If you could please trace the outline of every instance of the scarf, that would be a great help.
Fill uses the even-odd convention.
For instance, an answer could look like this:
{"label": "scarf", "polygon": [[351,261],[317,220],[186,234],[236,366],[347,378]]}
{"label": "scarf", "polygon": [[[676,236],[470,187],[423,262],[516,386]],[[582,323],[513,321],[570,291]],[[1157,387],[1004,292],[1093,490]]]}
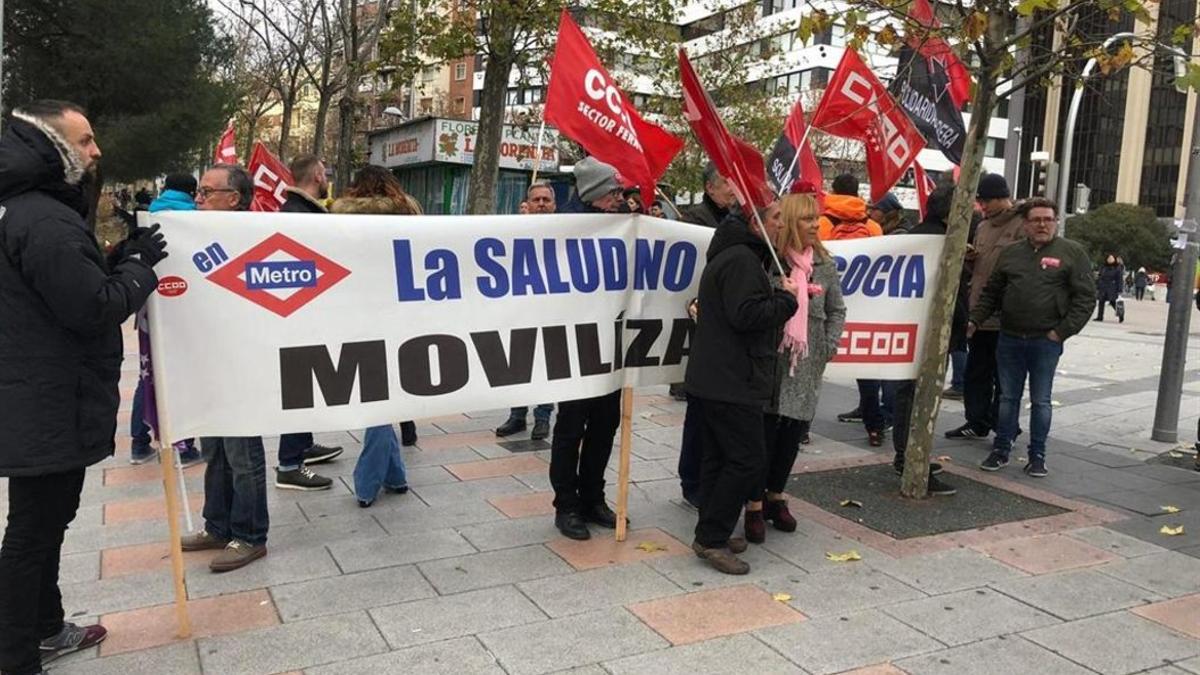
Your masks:
{"label": "scarf", "polygon": [[791,266],[790,279],[797,286],[796,297],[798,306],[796,312],[786,323],[779,351],[789,353],[790,359],[789,376],[793,376],[797,362],[808,355],[809,349],[808,340],[809,286],[813,264],[813,251],[811,247],[806,247],[803,252],[790,251],[787,259]]}

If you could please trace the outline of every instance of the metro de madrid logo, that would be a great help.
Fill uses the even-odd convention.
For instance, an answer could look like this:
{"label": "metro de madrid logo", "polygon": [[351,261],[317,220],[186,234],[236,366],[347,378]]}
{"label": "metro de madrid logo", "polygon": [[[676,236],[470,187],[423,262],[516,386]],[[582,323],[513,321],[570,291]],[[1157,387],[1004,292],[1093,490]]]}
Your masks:
{"label": "metro de madrid logo", "polygon": [[207,279],[280,316],[286,318],[347,277],[351,271],[281,233],[276,233],[231,261],[220,244],[215,242],[193,255],[192,261],[201,272],[207,274]]}

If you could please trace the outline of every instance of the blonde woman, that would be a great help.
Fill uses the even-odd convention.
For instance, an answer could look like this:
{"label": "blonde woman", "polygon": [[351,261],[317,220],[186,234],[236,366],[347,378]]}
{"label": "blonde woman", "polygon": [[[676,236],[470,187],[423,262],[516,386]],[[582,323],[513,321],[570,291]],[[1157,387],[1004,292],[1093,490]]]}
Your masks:
{"label": "blonde woman", "polygon": [[[781,205],[781,225],[775,237],[775,248],[797,290],[798,310],[784,326],[779,355],[777,393],[767,408],[764,423],[766,445],[765,472],[755,495],[760,498],[746,506],[745,533],[747,541],[758,543],[765,541],[765,523],[770,521],[777,530],[791,532],[796,529],[796,521],[789,511],[784,490],[801,443],[809,443],[810,425],[815,413],[824,370],[837,351],[846,313],[835,263],[818,237],[820,207],[812,194],[792,194],[783,198]],[[777,287],[783,287],[777,275],[772,282]]]}

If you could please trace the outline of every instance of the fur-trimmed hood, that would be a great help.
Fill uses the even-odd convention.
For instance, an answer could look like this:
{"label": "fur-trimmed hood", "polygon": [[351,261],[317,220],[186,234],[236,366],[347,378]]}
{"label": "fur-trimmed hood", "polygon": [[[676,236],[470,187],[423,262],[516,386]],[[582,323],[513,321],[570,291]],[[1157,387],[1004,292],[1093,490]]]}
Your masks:
{"label": "fur-trimmed hood", "polygon": [[331,213],[342,214],[378,214],[382,215],[404,213],[403,207],[388,197],[343,197],[335,200],[331,209]]}
{"label": "fur-trimmed hood", "polygon": [[79,185],[83,177],[83,165],[64,138],[41,120],[16,113],[0,138],[0,201],[34,190],[43,190],[78,210],[81,206]]}

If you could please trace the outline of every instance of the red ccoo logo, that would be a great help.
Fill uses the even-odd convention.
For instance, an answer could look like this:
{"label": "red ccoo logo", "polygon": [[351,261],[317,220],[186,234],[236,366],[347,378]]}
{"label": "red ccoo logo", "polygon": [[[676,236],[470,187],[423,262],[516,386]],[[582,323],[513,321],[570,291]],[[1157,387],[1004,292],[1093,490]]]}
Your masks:
{"label": "red ccoo logo", "polygon": [[160,295],[167,297],[173,297],[181,295],[187,291],[188,287],[187,281],[178,276],[168,276],[159,280],[157,290]]}

